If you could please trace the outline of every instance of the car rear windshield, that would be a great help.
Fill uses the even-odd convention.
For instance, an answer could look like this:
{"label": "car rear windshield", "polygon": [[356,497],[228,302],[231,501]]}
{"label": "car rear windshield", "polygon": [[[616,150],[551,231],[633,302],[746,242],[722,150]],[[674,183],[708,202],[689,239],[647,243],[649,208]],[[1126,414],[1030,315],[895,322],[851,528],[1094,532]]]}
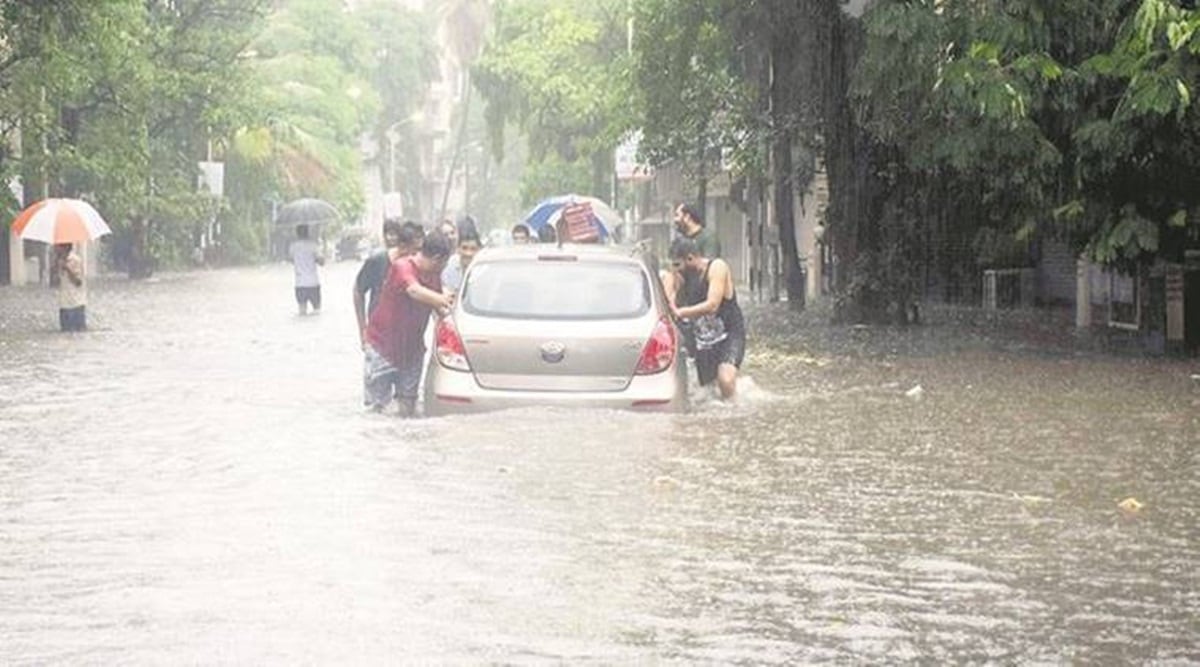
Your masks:
{"label": "car rear windshield", "polygon": [[616,319],[637,317],[647,312],[651,305],[650,288],[644,273],[639,267],[627,264],[563,261],[504,261],[477,265],[471,273],[461,295],[464,309],[470,313],[484,316],[539,319]]}

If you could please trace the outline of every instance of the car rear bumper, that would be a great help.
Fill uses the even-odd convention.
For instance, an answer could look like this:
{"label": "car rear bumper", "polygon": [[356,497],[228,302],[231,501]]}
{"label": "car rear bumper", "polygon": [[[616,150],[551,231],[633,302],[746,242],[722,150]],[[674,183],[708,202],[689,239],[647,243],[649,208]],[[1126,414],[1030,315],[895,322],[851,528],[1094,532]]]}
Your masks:
{"label": "car rear bumper", "polygon": [[522,407],[539,406],[584,407],[629,410],[641,412],[683,412],[686,408],[686,366],[680,363],[664,372],[652,375],[635,376],[628,386],[621,391],[599,392],[522,391],[486,389],[480,387],[472,373],[448,370],[434,361],[428,369],[425,386],[425,414],[431,416],[475,413]]}

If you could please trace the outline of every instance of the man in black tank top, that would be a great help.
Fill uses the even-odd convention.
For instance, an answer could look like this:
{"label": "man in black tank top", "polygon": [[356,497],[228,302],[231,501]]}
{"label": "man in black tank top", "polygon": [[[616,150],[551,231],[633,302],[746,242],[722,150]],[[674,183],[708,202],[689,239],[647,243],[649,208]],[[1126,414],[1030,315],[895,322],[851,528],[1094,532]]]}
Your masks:
{"label": "man in black tank top", "polygon": [[730,268],[724,260],[704,257],[694,240],[682,237],[673,242],[670,252],[670,258],[674,267],[685,275],[698,276],[697,280],[687,280],[675,296],[672,309],[677,318],[691,321],[696,348],[695,359],[699,381],[702,386],[710,385],[715,379],[723,399],[732,400],[735,396],[738,371],[744,358],[746,336],[744,317],[736,299]]}

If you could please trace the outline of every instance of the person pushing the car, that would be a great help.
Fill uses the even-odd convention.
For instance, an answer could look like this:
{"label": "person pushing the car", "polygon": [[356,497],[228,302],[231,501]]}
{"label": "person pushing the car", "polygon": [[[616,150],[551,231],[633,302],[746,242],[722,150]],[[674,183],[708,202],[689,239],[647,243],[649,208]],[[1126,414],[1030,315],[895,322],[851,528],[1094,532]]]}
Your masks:
{"label": "person pushing the car", "polygon": [[451,253],[450,241],[440,232],[434,232],[424,238],[421,249],[417,254],[397,259],[392,263],[381,290],[379,303],[370,315],[364,344],[364,404],[377,411],[383,411],[395,396],[400,401],[400,416],[414,417],[425,352],[424,333],[432,311],[436,310],[440,316],[446,315],[453,304],[454,295],[442,293],[441,274]]}
{"label": "person pushing the car", "polygon": [[707,386],[716,380],[722,399],[729,400],[735,398],[738,371],[744,357],[746,337],[744,316],[738,304],[731,271],[728,264],[720,258],[707,258],[701,252],[695,240],[682,236],[673,242],[669,253],[673,266],[684,275],[697,278],[687,281],[670,305],[677,318],[692,321],[696,349],[695,360],[700,385]]}

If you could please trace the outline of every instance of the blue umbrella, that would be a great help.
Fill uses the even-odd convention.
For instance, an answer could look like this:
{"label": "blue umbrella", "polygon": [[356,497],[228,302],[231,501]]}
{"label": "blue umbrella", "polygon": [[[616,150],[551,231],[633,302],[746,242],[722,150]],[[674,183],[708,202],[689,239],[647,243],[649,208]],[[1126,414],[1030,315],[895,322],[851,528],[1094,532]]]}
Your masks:
{"label": "blue umbrella", "polygon": [[525,217],[522,222],[536,234],[542,229],[548,227],[555,228],[562,216],[564,209],[572,205],[584,205],[590,212],[591,220],[601,240],[609,239],[609,228],[618,225],[622,222],[621,217],[604,201],[594,197],[574,194],[568,194],[548,198],[538,203]]}

